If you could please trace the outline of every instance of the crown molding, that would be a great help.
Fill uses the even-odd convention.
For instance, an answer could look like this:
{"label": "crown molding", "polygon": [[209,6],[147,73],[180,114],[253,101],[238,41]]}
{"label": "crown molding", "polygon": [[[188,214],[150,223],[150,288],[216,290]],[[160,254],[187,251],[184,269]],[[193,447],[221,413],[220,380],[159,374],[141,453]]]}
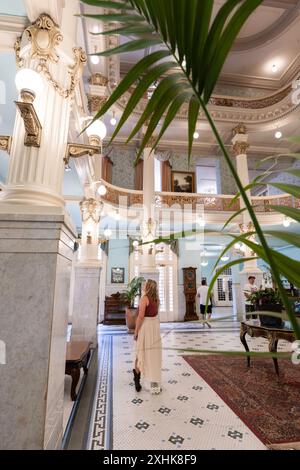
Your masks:
{"label": "crown molding", "polygon": [[[264,46],[275,39],[277,39],[283,34],[298,20],[300,12],[299,7],[300,2],[298,0],[297,3],[288,4],[283,13],[273,24],[266,28],[262,31],[256,34],[243,38],[237,39],[234,44],[232,48],[232,52],[242,52],[263,46]],[[269,5],[260,5],[263,6],[271,6],[271,2],[269,2]],[[280,2],[281,4],[284,2]]]}
{"label": "crown molding", "polygon": [[14,50],[14,45],[18,37],[22,34],[24,30],[28,25],[29,23],[27,18],[22,16],[0,15],[0,51]]}

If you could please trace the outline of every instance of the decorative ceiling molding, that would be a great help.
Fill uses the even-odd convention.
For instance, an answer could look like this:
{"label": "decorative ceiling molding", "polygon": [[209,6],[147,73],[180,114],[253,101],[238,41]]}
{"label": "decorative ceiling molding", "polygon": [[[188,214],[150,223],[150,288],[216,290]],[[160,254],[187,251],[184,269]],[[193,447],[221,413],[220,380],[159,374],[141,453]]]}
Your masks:
{"label": "decorative ceiling molding", "polygon": [[286,30],[290,28],[295,21],[298,20],[300,12],[299,11],[299,6],[300,2],[299,1],[295,4],[289,4],[290,8],[285,9],[282,15],[272,24],[259,33],[243,38],[237,39],[233,46],[232,51],[244,51],[253,49],[261,46],[266,44],[271,41],[280,37]]}
{"label": "decorative ceiling molding", "polygon": [[[269,123],[285,118],[289,114],[300,108],[300,106],[292,103],[291,96],[291,85],[280,92],[265,98],[251,100],[239,98],[239,99],[220,96],[213,96],[210,101],[209,107],[212,116],[216,121],[231,122],[235,124],[238,122],[243,122],[246,124]],[[188,105],[186,102],[182,107],[176,119],[187,121],[188,115]],[[144,99],[137,105],[133,114],[138,117],[142,114],[148,101]],[[118,102],[118,105],[121,110],[124,110],[130,98],[130,93],[125,93]],[[200,120],[205,120],[204,114],[200,112]]]}
{"label": "decorative ceiling molding", "polygon": [[276,91],[286,86],[299,75],[300,65],[300,53],[299,53],[284,72],[280,78],[259,77],[247,75],[231,74],[226,73],[222,74],[217,84],[224,85],[229,85],[233,86],[244,87],[257,88],[266,90],[272,90]]}
{"label": "decorative ceiling molding", "polygon": [[22,34],[24,30],[28,25],[28,18],[24,17],[5,15],[0,15],[0,51],[12,51],[14,48],[14,44],[17,38]]}

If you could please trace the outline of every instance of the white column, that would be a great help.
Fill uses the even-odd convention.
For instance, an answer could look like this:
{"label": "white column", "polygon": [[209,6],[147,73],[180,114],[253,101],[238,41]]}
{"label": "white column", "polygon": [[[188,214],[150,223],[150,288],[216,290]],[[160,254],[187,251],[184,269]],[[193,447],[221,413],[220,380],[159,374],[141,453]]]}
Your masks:
{"label": "white column", "polygon": [[[152,242],[155,238],[156,227],[155,214],[155,181],[154,154],[151,150],[151,147],[146,147],[144,151],[143,176],[143,211],[142,234],[143,242]],[[143,246],[142,262],[141,267],[141,275],[146,279],[152,279],[158,281],[158,270],[156,269],[155,256],[155,247],[148,243],[149,244]]]}
{"label": "white column", "polygon": [[[35,109],[42,127],[40,147],[24,146],[25,129],[23,119],[18,111],[16,115],[6,186],[0,196],[0,201],[12,204],[51,206],[63,207],[62,187],[64,172],[64,163],[63,159],[65,154],[68,134],[72,93],[71,92],[71,74],[76,82],[86,58],[85,53],[79,49],[73,54],[69,50],[68,41],[64,41],[60,31],[49,16],[41,15],[34,24],[27,29],[28,33],[24,34],[20,45],[20,53],[17,60],[22,67],[29,68],[38,72],[43,82],[43,92],[37,95],[33,103]],[[47,47],[41,47],[48,41]],[[58,42],[60,47],[55,47]]]}
{"label": "white column", "polygon": [[[240,124],[233,131],[234,136],[232,140],[234,153],[236,157],[236,166],[238,175],[244,187],[250,183],[247,154],[246,152],[249,146],[247,130],[245,126]],[[243,293],[243,286],[248,282],[248,278],[251,274],[255,276],[257,285],[260,286],[262,279],[262,272],[257,264],[257,260],[252,260],[244,263],[244,267],[240,273],[240,295],[237,293],[234,294],[235,309],[240,320],[241,316],[238,312],[242,306],[243,312],[241,313],[245,313],[245,297]],[[248,211],[246,209],[243,213],[243,222],[240,226],[240,233],[253,231],[253,225]],[[252,252],[247,246],[243,255],[247,258],[253,256]],[[241,209],[245,207],[244,201],[240,197],[240,203]],[[251,202],[251,194],[249,189],[247,192],[248,197]]]}
{"label": "white column", "polygon": [[78,263],[75,264],[74,295],[72,319],[72,340],[87,341],[91,341],[94,348],[97,344],[97,327],[99,308],[99,295],[100,287],[101,265],[98,255],[98,247],[100,215],[103,205],[94,199],[89,199],[85,199],[81,202],[82,224],[81,257]]}

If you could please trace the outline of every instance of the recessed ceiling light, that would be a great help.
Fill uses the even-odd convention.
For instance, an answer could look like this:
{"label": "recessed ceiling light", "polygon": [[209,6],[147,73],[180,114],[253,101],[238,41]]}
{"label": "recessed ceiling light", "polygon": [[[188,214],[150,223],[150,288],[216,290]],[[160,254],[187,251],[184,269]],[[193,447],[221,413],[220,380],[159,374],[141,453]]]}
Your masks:
{"label": "recessed ceiling light", "polygon": [[197,132],[194,132],[194,136],[193,134],[194,139],[198,139],[199,137],[199,132],[195,131]]}
{"label": "recessed ceiling light", "polygon": [[276,131],[275,136],[276,139],[280,139],[282,136],[282,132],[280,131]]}
{"label": "recessed ceiling light", "polygon": [[272,67],[272,72],[275,73],[276,73],[278,69],[278,65],[277,64],[273,64]]}

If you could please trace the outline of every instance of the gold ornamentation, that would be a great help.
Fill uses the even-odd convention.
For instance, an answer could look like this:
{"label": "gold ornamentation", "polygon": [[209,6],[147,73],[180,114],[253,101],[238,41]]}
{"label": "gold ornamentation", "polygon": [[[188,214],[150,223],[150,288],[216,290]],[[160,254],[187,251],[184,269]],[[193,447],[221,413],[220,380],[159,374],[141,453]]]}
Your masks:
{"label": "gold ornamentation", "polygon": [[25,31],[31,44],[31,48],[30,57],[34,59],[35,58],[48,62],[48,61],[56,63],[59,61],[59,57],[55,50],[55,49],[63,39],[63,37],[58,27],[54,22],[50,16],[46,14],[41,14],[35,22],[25,30]]}
{"label": "gold ornamentation", "polygon": [[82,214],[82,218],[83,222],[86,222],[91,219],[96,225],[100,222],[100,218],[103,206],[103,204],[96,200],[92,198],[87,199],[86,197],[84,200],[80,202],[80,207]]}
{"label": "gold ornamentation", "polygon": [[44,76],[57,92],[64,98],[68,98],[73,95],[75,89],[80,77],[82,70],[83,66],[87,61],[87,57],[85,53],[82,48],[73,48],[74,58],[75,56],[74,64],[69,67],[70,85],[68,89],[63,89],[59,84],[52,76],[51,72],[49,70],[47,62],[43,59],[41,59],[37,67],[37,71],[43,74]]}
{"label": "gold ornamentation", "polygon": [[27,97],[23,95],[21,96],[28,101],[19,101],[15,102],[16,105],[20,113],[24,123],[25,129],[25,134],[24,145],[31,147],[40,147],[41,139],[41,135],[42,127],[34,107],[31,101],[29,95],[27,99]]}
{"label": "gold ornamentation", "polygon": [[9,154],[10,152],[12,141],[12,137],[10,136],[2,136],[1,134],[0,139],[0,150],[5,151]]}
{"label": "gold ornamentation", "polygon": [[[67,99],[72,96],[79,80],[83,67],[87,61],[87,56],[85,52],[82,48],[73,48],[74,62],[69,68],[68,72],[70,76],[70,83],[69,88],[65,89],[54,79],[49,69],[48,62],[57,63],[60,59],[55,49],[63,39],[61,32],[50,16],[46,14],[42,14],[32,25],[28,27],[25,31],[31,44],[31,49],[29,55],[30,59],[38,59],[37,71],[42,74],[55,90],[63,97]],[[19,68],[23,67],[24,62],[20,55],[21,45],[22,38],[18,38],[14,46],[16,57],[16,63]]]}
{"label": "gold ornamentation", "polygon": [[101,146],[90,145],[73,143],[68,143],[67,146],[66,153],[64,159],[65,165],[69,165],[69,162],[70,158],[76,158],[81,157],[87,155],[92,156],[101,154],[102,148],[101,150]]}
{"label": "gold ornamentation", "polygon": [[241,123],[239,123],[233,130],[233,136],[235,136],[239,134],[247,134],[247,129],[245,125]]}
{"label": "gold ornamentation", "polygon": [[87,94],[89,112],[92,114],[99,111],[103,106],[106,102],[108,98],[106,96],[102,96]]}
{"label": "gold ornamentation", "polygon": [[88,80],[89,84],[93,85],[102,86],[107,86],[108,82],[108,80],[106,77],[99,73],[94,73],[96,74],[91,75]]}
{"label": "gold ornamentation", "polygon": [[16,41],[14,45],[15,54],[17,67],[20,68],[22,68],[24,64],[24,60],[20,57],[21,43],[22,37],[20,36]]}
{"label": "gold ornamentation", "polygon": [[248,142],[237,141],[233,146],[233,149],[234,153],[236,156],[246,154],[246,152],[249,147],[249,146]]}

